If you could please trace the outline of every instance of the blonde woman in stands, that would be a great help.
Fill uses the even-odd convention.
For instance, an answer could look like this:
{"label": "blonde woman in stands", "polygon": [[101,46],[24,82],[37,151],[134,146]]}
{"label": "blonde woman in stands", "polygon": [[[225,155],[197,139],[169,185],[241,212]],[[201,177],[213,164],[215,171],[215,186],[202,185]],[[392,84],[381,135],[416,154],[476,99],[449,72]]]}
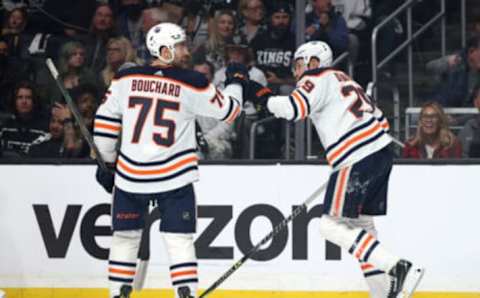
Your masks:
{"label": "blonde woman in stands", "polygon": [[137,56],[136,52],[131,43],[127,38],[123,37],[116,37],[114,38],[110,38],[108,42],[106,47],[107,51],[106,64],[105,68],[102,70],[101,75],[104,85],[105,86],[109,86],[113,77],[118,70],[122,67],[123,68],[134,66],[141,63]]}
{"label": "blonde woman in stands", "polygon": [[237,29],[236,18],[233,11],[229,10],[218,10],[209,29],[209,37],[206,43],[198,48],[193,50],[193,57],[197,62],[203,58],[213,65],[216,71],[217,70],[224,66],[225,60],[225,52],[226,46],[234,40],[238,41],[245,38],[243,35],[237,34]]}
{"label": "blonde woman in stands", "polygon": [[422,107],[416,133],[414,137],[406,142],[402,156],[405,158],[427,159],[440,158],[462,158],[462,148],[461,144],[457,138],[452,132],[449,127],[449,123],[448,118],[440,104],[432,101],[430,102],[426,102]]}

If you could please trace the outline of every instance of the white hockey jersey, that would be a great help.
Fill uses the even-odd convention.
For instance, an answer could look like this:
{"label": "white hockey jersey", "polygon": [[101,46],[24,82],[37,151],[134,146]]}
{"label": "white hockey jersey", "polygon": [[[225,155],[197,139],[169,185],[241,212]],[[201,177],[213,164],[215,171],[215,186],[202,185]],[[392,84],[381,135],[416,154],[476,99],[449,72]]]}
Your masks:
{"label": "white hockey jersey", "polygon": [[[94,140],[106,162],[116,163],[115,186],[125,191],[135,193],[155,193],[173,190],[198,180],[198,162],[195,129],[195,115],[209,116],[230,123],[240,114],[242,94],[240,85],[230,85],[222,93],[209,83],[203,75],[193,71],[176,68],[160,68],[147,66],[132,68],[119,72],[113,80],[103,102],[97,112],[94,124]],[[121,143],[118,150],[117,142],[121,134]]]}
{"label": "white hockey jersey", "polygon": [[336,170],[344,165],[351,164],[387,146],[392,140],[388,133],[389,125],[381,110],[371,103],[369,98],[358,84],[342,71],[327,68],[307,71],[297,83],[297,88],[288,96],[279,96],[271,97],[268,102],[268,108],[275,116],[292,120],[298,120],[310,117],[316,129],[323,146],[326,151],[327,162]]}

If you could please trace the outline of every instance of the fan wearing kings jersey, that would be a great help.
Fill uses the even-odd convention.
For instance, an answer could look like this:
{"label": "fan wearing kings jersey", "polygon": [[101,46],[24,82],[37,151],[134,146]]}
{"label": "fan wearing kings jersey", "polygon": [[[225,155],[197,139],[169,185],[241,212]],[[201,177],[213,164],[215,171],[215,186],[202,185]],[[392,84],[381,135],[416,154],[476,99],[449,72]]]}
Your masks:
{"label": "fan wearing kings jersey", "polygon": [[247,80],[248,69],[237,66],[227,70],[227,87],[222,91],[217,89],[200,73],[186,69],[190,56],[186,43],[185,32],[179,26],[169,23],[162,23],[151,28],[146,37],[146,44],[151,54],[155,59],[150,66],[131,67],[116,74],[96,115],[94,126],[94,139],[104,160],[115,165],[115,176],[99,169],[97,173],[97,179],[107,191],[112,191],[114,181],[115,189],[113,193],[112,214],[113,235],[109,258],[109,273],[110,297],[119,298],[129,297],[136,272],[136,260],[149,203],[153,201],[158,206],[161,216],[160,228],[169,256],[171,281],[177,298],[197,297],[198,272],[193,237],[196,230],[196,202],[192,183],[198,180],[198,159],[196,151],[195,115],[212,117],[231,124],[239,114],[242,106],[242,90]]}
{"label": "fan wearing kings jersey", "polygon": [[371,297],[377,298],[410,297],[424,273],[424,269],[413,266],[411,262],[400,258],[386,250],[377,239],[373,216],[386,215],[388,182],[393,162],[393,155],[388,147],[392,140],[388,133],[389,125],[382,112],[370,100],[359,85],[343,72],[329,67],[332,61],[332,51],[325,42],[313,41],[300,46],[294,55],[294,74],[297,80],[297,88],[288,96],[272,96],[267,99],[267,109],[277,117],[289,120],[300,120],[310,116],[326,152],[326,158],[333,170],[328,182],[324,203],[324,213],[320,221],[320,233],[328,240],[344,248],[358,260],[370,289]]}

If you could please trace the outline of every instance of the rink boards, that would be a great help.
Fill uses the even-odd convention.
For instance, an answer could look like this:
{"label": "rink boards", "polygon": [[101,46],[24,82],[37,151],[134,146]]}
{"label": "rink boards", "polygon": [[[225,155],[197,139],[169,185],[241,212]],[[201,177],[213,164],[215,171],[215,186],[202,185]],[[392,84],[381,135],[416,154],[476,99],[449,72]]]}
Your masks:
{"label": "rink boards", "polygon": [[[54,166],[1,165],[0,207],[0,289],[7,289],[7,298],[34,297],[107,297],[106,264],[109,242],[109,196],[93,181],[95,167],[86,165]],[[480,165],[396,165],[393,171],[389,191],[389,215],[378,220],[379,239],[389,248],[402,256],[423,263],[428,270],[417,297],[480,297],[480,239],[478,233],[479,185]],[[197,239],[197,250],[200,266],[200,288],[206,288],[277,224],[286,217],[328,178],[329,168],[319,165],[201,165],[201,181],[196,184],[199,216]],[[366,290],[359,268],[350,256],[318,236],[318,218],[323,197],[319,197],[312,205],[307,215],[303,215],[294,221],[290,228],[264,247],[254,260],[248,261],[221,286],[222,291],[217,292],[211,297],[297,297],[366,297],[362,292]],[[147,289],[165,289],[169,287],[168,262],[158,230],[158,220],[152,211],[150,235],[152,259],[146,284]],[[149,290],[135,297],[158,297],[158,291]]]}

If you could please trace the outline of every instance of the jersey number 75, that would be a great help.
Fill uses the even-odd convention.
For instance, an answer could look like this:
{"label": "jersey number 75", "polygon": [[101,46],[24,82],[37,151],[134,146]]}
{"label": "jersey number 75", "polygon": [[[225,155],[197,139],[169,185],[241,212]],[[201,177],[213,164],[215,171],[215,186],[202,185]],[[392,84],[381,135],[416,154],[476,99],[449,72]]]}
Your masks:
{"label": "jersey number 75", "polygon": [[138,143],[148,115],[153,105],[155,105],[154,120],[153,126],[167,127],[167,132],[166,137],[158,133],[153,133],[153,141],[158,145],[168,147],[172,145],[175,141],[175,130],[176,126],[175,121],[164,117],[165,110],[170,110],[179,111],[179,103],[162,99],[154,99],[150,97],[130,97],[128,105],[129,108],[134,108],[138,105],[140,106],[140,110],[134,128],[133,136],[131,142],[134,143]]}

